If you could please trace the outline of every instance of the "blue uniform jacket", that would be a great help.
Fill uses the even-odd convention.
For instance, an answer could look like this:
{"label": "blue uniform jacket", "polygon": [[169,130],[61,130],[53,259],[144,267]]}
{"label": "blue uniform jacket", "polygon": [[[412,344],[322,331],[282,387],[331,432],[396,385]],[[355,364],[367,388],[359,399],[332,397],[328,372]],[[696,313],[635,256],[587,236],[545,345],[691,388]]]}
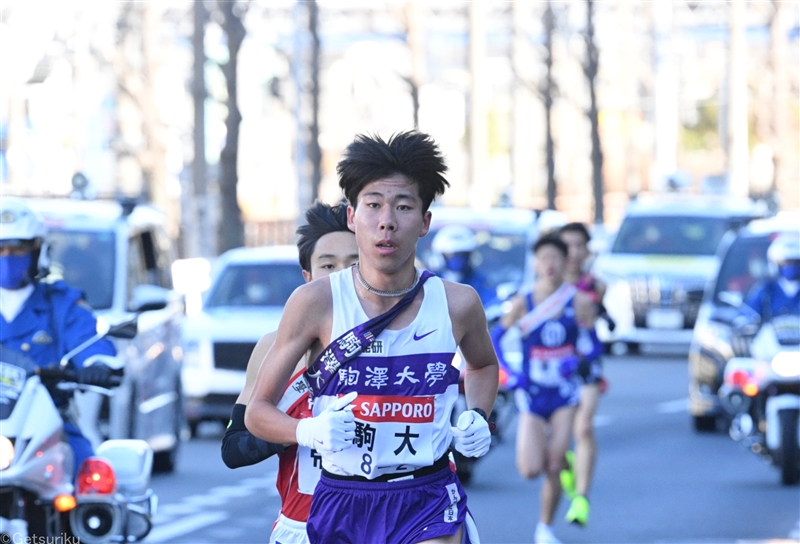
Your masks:
{"label": "blue uniform jacket", "polygon": [[[0,343],[5,347],[19,352],[31,358],[37,366],[45,367],[58,364],[62,356],[96,334],[96,320],[90,309],[81,302],[83,298],[82,292],[69,286],[61,280],[53,283],[37,282],[33,291],[18,315],[9,323],[0,314]],[[108,339],[101,339],[75,356],[72,361],[75,368],[80,369],[87,358],[97,354],[116,355],[115,347]]]}
{"label": "blue uniform jacket", "polygon": [[776,280],[768,280],[756,285],[748,294],[745,303],[757,313],[761,316],[762,321],[768,321],[775,317],[783,315],[796,315],[800,314],[800,292],[796,293],[793,297],[788,297]]}

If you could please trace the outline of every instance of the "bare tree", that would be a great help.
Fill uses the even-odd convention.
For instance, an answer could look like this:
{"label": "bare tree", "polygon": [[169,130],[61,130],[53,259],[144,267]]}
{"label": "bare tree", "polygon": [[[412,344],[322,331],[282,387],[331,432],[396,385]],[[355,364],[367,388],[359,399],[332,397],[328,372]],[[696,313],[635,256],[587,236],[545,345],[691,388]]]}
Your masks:
{"label": "bare tree", "polygon": [[544,46],[540,49],[545,67],[545,79],[536,85],[525,79],[518,74],[516,67],[512,64],[515,81],[541,100],[545,109],[545,144],[547,175],[546,195],[548,209],[556,209],[557,183],[555,172],[555,155],[552,120],[552,110],[558,91],[553,75],[553,42],[556,26],[556,16],[552,8],[552,2],[547,0],[543,16],[544,32]]}
{"label": "bare tree", "polygon": [[312,45],[310,63],[311,119],[309,129],[309,142],[308,151],[312,169],[311,184],[312,199],[319,199],[319,190],[322,174],[322,153],[319,141],[320,79],[320,64],[321,50],[319,32],[319,8],[317,0],[309,0],[307,4],[309,12],[309,18],[308,22]]}
{"label": "bare tree", "polygon": [[422,16],[423,5],[416,1],[407,1],[404,6],[405,39],[411,53],[411,74],[402,78],[408,85],[412,101],[413,115],[413,124],[415,129],[419,127],[419,115],[420,103],[419,90],[425,79],[425,63],[424,32]]}
{"label": "bare tree", "polygon": [[238,54],[246,34],[243,22],[247,4],[230,1],[219,0],[218,6],[222,14],[222,27],[227,39],[228,60],[220,65],[226,81],[227,94],[226,141],[220,155],[220,177],[219,181],[221,204],[221,215],[218,234],[219,240],[219,248],[221,252],[244,245],[244,228],[241,211],[238,203],[237,192],[238,176],[237,169],[239,130],[242,117],[238,107],[237,82]]}
{"label": "bare tree", "polygon": [[167,189],[169,174],[166,161],[168,128],[158,107],[156,85],[161,62],[160,53],[159,29],[164,13],[159,4],[148,2],[144,3],[122,3],[118,23],[119,30],[116,55],[112,62],[116,77],[120,108],[125,108],[124,104],[130,104],[138,111],[138,115],[119,115],[129,119],[138,118],[138,127],[128,120],[126,130],[121,127],[116,147],[118,162],[133,159],[141,173],[142,191],[149,200],[167,214],[170,235],[177,236],[178,226],[179,204],[168,198]]}
{"label": "bare tree", "polygon": [[194,157],[192,163],[193,202],[192,211],[189,215],[188,230],[185,237],[188,256],[203,255],[210,256],[216,254],[216,247],[209,247],[200,241],[210,239],[206,230],[210,225],[208,209],[207,167],[205,149],[205,101],[207,97],[207,90],[205,80],[205,70],[206,58],[204,43],[205,31],[209,13],[203,1],[193,2],[193,16],[194,22],[192,42],[194,55],[193,62],[192,92],[194,115],[193,138]]}
{"label": "bare tree", "polygon": [[[780,0],[772,0],[773,12],[770,22],[770,33],[771,37],[770,52],[770,60],[773,84],[772,93],[772,117],[771,122],[774,170],[771,190],[778,194],[789,193],[794,176],[794,188],[792,192],[797,195],[797,171],[795,167],[795,176],[791,175],[792,156],[797,157],[796,150],[792,152],[792,140],[789,136],[791,131],[789,124],[790,116],[785,114],[789,109],[790,86],[787,65],[787,46],[786,29],[782,22],[782,18],[787,12],[786,6]],[[786,203],[792,205],[791,200]]]}
{"label": "bare tree", "polygon": [[591,139],[592,185],[595,204],[594,217],[595,224],[602,224],[604,220],[604,214],[603,197],[604,193],[603,174],[603,156],[599,132],[598,110],[596,92],[596,81],[599,65],[599,52],[594,41],[595,30],[594,21],[594,0],[587,0],[587,28],[584,34],[586,47],[586,59],[583,66],[584,73],[588,81],[590,96],[590,107],[587,113],[591,126]]}
{"label": "bare tree", "polygon": [[555,174],[554,143],[552,129],[552,111],[555,88],[553,77],[553,39],[555,28],[555,17],[550,0],[548,0],[544,16],[545,38],[545,55],[544,59],[546,70],[545,80],[539,89],[539,93],[544,103],[545,109],[546,149],[547,183],[547,197],[548,209],[556,210],[555,202],[557,194],[557,188]]}

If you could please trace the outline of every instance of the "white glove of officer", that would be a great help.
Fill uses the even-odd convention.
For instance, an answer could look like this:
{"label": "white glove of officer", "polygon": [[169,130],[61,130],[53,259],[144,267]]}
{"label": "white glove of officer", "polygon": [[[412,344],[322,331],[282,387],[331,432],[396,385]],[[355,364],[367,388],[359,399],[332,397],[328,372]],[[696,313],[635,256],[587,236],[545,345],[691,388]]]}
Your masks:
{"label": "white glove of officer", "polygon": [[456,426],[451,428],[455,438],[455,449],[466,457],[480,457],[486,454],[489,450],[491,442],[491,435],[489,426],[486,420],[473,410],[467,410],[460,415]]}
{"label": "white glove of officer", "polygon": [[357,396],[358,392],[351,392],[332,402],[323,412],[316,416],[299,420],[296,430],[297,443],[320,452],[337,452],[352,446],[355,435],[355,419],[352,413],[353,407],[352,403]]}

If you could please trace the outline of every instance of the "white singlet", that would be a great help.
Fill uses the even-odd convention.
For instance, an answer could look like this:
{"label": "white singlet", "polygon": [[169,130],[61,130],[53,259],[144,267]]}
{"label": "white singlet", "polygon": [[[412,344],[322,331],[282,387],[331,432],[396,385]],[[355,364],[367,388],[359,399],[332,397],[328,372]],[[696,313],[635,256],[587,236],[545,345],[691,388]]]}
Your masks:
{"label": "white singlet", "polygon": [[[384,330],[364,353],[343,366],[314,403],[313,412],[317,416],[334,398],[355,390],[360,394],[355,400],[356,438],[352,447],[340,452],[322,454],[323,468],[334,474],[372,478],[385,474],[408,472],[431,465],[446,453],[451,443],[450,419],[452,410],[458,396],[458,370],[452,363],[456,349],[444,286],[440,278],[430,277],[423,287],[423,301],[413,322],[401,330]],[[332,339],[369,320],[358,299],[351,270],[347,269],[330,275],[333,303]]]}

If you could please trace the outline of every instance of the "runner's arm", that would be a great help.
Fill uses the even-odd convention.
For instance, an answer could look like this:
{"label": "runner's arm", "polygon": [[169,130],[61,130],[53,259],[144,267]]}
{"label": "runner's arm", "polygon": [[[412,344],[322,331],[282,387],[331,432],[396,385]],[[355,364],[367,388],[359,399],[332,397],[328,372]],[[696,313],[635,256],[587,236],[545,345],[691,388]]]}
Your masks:
{"label": "runner's arm", "polygon": [[236,401],[237,404],[247,405],[252,394],[260,367],[268,352],[274,343],[277,331],[273,331],[264,335],[258,342],[254,348],[249,359],[246,369],[246,378],[244,386]]}
{"label": "runner's arm", "polygon": [[278,453],[285,451],[285,446],[268,442],[256,437],[245,427],[244,420],[246,405],[237,403],[233,407],[229,424],[222,441],[221,452],[222,459],[227,467],[233,469],[256,464]]}
{"label": "runner's arm", "polygon": [[258,342],[253,350],[247,365],[245,384],[231,412],[231,417],[225,434],[222,440],[221,455],[224,462],[230,469],[253,465],[285,450],[282,445],[269,443],[251,434],[244,424],[245,409],[251,395],[261,363],[272,345],[276,335],[274,331],[263,336]]}
{"label": "runner's arm", "polygon": [[575,315],[578,322],[579,326],[588,329],[594,329],[597,311],[597,306],[592,299],[590,295],[580,291],[575,294],[574,303]]}
{"label": "runner's arm", "polygon": [[[322,280],[299,286],[287,301],[277,332],[275,341],[260,368],[252,395],[245,414],[245,426],[257,437],[270,442],[282,444],[297,444],[296,429],[299,420],[287,415],[276,407],[297,363],[320,338],[325,322],[329,320],[332,304],[329,281]],[[327,343],[327,337],[323,342]]]}

